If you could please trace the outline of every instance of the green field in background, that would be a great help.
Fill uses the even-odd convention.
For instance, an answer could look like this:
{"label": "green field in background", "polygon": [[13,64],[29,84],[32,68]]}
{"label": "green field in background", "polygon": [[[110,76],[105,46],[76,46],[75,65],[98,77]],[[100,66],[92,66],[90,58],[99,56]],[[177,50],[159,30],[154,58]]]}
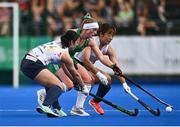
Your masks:
{"label": "green field in background", "polygon": [[[2,37],[4,38],[0,38],[0,84],[12,84],[13,64],[13,44],[12,37]],[[40,44],[47,43],[45,42],[51,41],[51,38],[46,36],[42,37],[20,37],[19,40],[19,66],[22,59],[26,53],[28,51],[34,47]],[[20,71],[20,83],[23,83],[29,81],[28,78],[26,78]]]}
{"label": "green field in background", "polygon": [[[0,38],[0,55],[1,53],[0,58],[0,70],[6,70],[6,69],[8,70],[13,68],[13,47],[12,49],[13,45],[12,38],[10,37],[3,37],[5,38]],[[21,60],[27,51],[40,44],[45,43],[51,40],[49,37],[21,37],[19,40],[19,54],[20,60]]]}

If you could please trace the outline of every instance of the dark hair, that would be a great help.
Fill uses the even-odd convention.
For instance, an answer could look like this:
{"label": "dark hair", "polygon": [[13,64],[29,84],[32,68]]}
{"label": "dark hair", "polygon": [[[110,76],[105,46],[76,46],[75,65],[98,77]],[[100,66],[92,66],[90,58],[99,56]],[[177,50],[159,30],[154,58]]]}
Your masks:
{"label": "dark hair", "polygon": [[116,32],[116,27],[113,25],[108,23],[104,23],[100,25],[100,27],[97,32],[98,36],[101,34],[99,33],[104,34],[109,30],[112,29],[114,32],[114,36]]}
{"label": "dark hair", "polygon": [[79,37],[79,36],[75,31],[69,30],[68,31],[64,33],[61,37],[61,43],[63,48],[66,48],[70,46],[70,42],[73,41],[73,44]]}

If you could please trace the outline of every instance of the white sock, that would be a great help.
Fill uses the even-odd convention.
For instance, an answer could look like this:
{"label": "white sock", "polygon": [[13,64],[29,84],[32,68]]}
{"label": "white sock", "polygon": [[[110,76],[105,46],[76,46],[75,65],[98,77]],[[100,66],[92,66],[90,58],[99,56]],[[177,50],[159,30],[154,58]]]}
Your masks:
{"label": "white sock", "polygon": [[[78,92],[77,96],[76,105],[77,108],[83,108],[84,106],[85,101],[87,97],[86,95],[81,92]],[[91,85],[86,85],[86,86],[90,92],[91,89]]]}

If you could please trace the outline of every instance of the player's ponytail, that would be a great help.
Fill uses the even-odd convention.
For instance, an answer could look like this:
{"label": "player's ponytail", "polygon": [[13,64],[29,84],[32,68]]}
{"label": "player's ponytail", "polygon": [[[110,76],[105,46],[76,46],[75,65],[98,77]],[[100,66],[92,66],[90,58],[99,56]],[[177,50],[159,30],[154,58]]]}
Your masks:
{"label": "player's ponytail", "polygon": [[68,48],[70,46],[71,42],[75,43],[75,42],[79,37],[79,35],[74,31],[70,30],[68,31],[64,34],[61,36],[61,42],[62,48]]}
{"label": "player's ponytail", "polygon": [[99,26],[96,19],[92,18],[93,17],[89,14],[91,13],[87,13],[83,18],[82,22],[81,23],[81,29],[94,29],[94,28],[98,29],[99,27]]}
{"label": "player's ponytail", "polygon": [[83,20],[87,19],[91,19],[92,18],[90,14],[91,13],[87,13],[84,17],[83,15]]}

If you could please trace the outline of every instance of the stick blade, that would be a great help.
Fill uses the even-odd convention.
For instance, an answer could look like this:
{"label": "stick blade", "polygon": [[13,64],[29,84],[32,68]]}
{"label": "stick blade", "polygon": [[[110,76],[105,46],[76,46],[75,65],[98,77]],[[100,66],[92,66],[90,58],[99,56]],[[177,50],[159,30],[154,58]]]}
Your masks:
{"label": "stick blade", "polygon": [[137,116],[139,112],[139,110],[138,109],[134,109],[134,114],[131,115],[133,116]]}
{"label": "stick blade", "polygon": [[157,107],[156,112],[154,115],[156,116],[160,116],[160,109],[158,108]]}

